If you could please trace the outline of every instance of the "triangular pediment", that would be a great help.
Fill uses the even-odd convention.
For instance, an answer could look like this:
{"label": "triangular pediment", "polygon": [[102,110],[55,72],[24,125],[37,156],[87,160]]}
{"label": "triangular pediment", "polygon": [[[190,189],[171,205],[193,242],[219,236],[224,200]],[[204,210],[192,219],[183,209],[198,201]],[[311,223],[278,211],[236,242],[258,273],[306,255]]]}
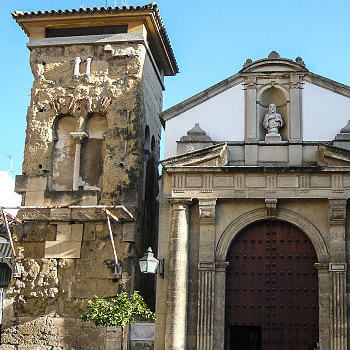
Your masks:
{"label": "triangular pediment", "polygon": [[350,166],[350,151],[336,147],[328,145],[320,145],[318,148],[317,158],[317,162],[319,166]]}
{"label": "triangular pediment", "polygon": [[171,167],[194,166],[224,166],[228,164],[227,148],[227,144],[225,143],[223,144],[215,145],[192,152],[187,153],[163,160],[161,163],[164,167]]}

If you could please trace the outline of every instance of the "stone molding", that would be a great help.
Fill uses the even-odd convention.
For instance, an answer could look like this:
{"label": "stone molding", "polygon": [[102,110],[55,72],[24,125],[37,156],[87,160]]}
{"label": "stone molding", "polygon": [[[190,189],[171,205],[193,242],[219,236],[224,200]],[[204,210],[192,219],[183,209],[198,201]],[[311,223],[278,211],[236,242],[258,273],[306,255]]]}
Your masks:
{"label": "stone molding", "polygon": [[350,196],[350,173],[321,172],[315,173],[303,173],[299,172],[291,173],[256,173],[252,172],[242,173],[228,173],[221,171],[216,172],[208,169],[206,167],[190,168],[184,167],[178,172],[168,168],[164,171],[172,175],[172,194],[174,198],[178,197],[203,198],[209,199],[224,198],[313,198],[336,198],[337,195],[340,199]]}
{"label": "stone molding", "polygon": [[169,205],[173,207],[171,208],[174,210],[187,210],[188,208],[192,203],[192,198],[168,198]]}
{"label": "stone molding", "polygon": [[[315,226],[307,219],[299,214],[283,208],[277,210],[277,214],[276,219],[288,222],[300,228],[310,239],[315,249],[318,258],[318,262],[325,263],[329,261],[329,252],[325,242],[321,234]],[[265,208],[259,208],[247,212],[232,221],[222,233],[216,248],[216,259],[220,261],[225,261],[228,250],[235,236],[248,225],[257,221],[268,219]]]}
{"label": "stone molding", "polygon": [[228,267],[229,263],[230,262],[222,261],[219,261],[215,262],[215,268],[217,272],[226,272],[226,268]]}
{"label": "stone molding", "polygon": [[269,199],[265,199],[265,202],[267,214],[268,218],[272,218],[270,219],[276,218],[277,212],[277,199],[271,199],[267,198]]}
{"label": "stone molding", "polygon": [[201,271],[214,271],[216,266],[215,262],[207,261],[200,261],[198,264],[198,270]]}
{"label": "stone molding", "polygon": [[332,272],[346,272],[347,270],[347,264],[345,263],[330,263],[329,266],[329,271]]}
{"label": "stone molding", "polygon": [[199,217],[200,225],[205,224],[215,224],[215,214],[216,200],[210,199],[211,200],[204,199],[200,199],[199,202]]}
{"label": "stone molding", "polygon": [[319,272],[317,273],[327,273],[328,275],[329,271],[329,264],[325,263],[315,263],[314,265],[315,269]]}
{"label": "stone molding", "polygon": [[347,200],[345,199],[329,199],[329,221],[330,225],[343,225],[345,224],[346,216],[346,210]]}
{"label": "stone molding", "polygon": [[[112,103],[112,99],[110,97],[106,96],[99,98],[84,97],[71,95],[69,96],[62,96],[52,100],[48,103],[51,109],[55,115],[64,115],[68,114],[74,117],[82,116],[80,115],[82,110],[83,114],[96,113],[105,113]],[[79,113],[77,112],[78,108],[82,109]],[[85,118],[88,118],[87,114]]]}

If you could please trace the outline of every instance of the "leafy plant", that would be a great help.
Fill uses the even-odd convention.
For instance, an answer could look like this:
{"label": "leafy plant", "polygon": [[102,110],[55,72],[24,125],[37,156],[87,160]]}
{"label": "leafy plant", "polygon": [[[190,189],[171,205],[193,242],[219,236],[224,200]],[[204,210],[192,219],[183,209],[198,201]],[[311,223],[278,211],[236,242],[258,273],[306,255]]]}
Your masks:
{"label": "leafy plant", "polygon": [[125,333],[125,327],[131,323],[133,323],[138,320],[152,319],[152,320],[156,319],[156,315],[149,309],[141,295],[136,291],[130,295],[126,292],[122,292],[111,298],[107,299],[101,297],[97,297],[93,300],[88,300],[88,310],[86,314],[82,314],[81,317],[82,322],[92,321],[96,326],[102,326],[121,327],[122,333],[121,347],[123,350],[123,344]]}

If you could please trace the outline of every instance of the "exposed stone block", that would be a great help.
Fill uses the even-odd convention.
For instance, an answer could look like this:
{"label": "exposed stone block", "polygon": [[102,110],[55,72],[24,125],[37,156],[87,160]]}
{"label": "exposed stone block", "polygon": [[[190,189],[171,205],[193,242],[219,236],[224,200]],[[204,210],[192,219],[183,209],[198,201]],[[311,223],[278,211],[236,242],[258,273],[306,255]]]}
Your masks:
{"label": "exposed stone block", "polygon": [[93,241],[96,239],[95,224],[90,223],[86,223],[84,226],[84,231],[83,240],[89,242]]}
{"label": "exposed stone block", "polygon": [[80,258],[81,247],[81,243],[79,242],[63,241],[47,241],[45,244],[45,258]]}
{"label": "exposed stone block", "polygon": [[98,204],[97,195],[95,194],[93,195],[84,195],[84,198],[82,200],[82,205],[86,206],[91,205],[96,205]]}
{"label": "exposed stone block", "polygon": [[22,193],[26,191],[27,187],[28,176],[26,175],[16,175],[15,182],[15,192],[20,193]]}
{"label": "exposed stone block", "polygon": [[123,241],[129,241],[134,242],[135,240],[135,223],[129,223],[125,222],[123,225]]}
{"label": "exposed stone block", "polygon": [[70,224],[58,224],[57,227],[57,233],[56,240],[59,241],[70,241],[71,239],[72,228]]}
{"label": "exposed stone block", "polygon": [[25,197],[25,205],[28,206],[42,206],[44,202],[44,191],[37,191],[33,192],[26,192]]}
{"label": "exposed stone block", "polygon": [[47,187],[47,177],[45,176],[29,176],[28,179],[27,184],[27,188],[26,190],[27,192],[46,191]]}
{"label": "exposed stone block", "polygon": [[61,243],[60,258],[80,258],[81,246],[81,242],[70,242],[66,241]]}
{"label": "exposed stone block", "polygon": [[71,227],[71,239],[69,240],[76,242],[80,242],[82,241],[83,231],[83,224],[72,224]]}
{"label": "exposed stone block", "polygon": [[45,246],[44,242],[27,242],[23,244],[24,250],[24,257],[27,258],[43,258],[45,255]]}
{"label": "exposed stone block", "polygon": [[55,241],[46,241],[45,244],[45,258],[60,258],[61,246],[61,242]]}

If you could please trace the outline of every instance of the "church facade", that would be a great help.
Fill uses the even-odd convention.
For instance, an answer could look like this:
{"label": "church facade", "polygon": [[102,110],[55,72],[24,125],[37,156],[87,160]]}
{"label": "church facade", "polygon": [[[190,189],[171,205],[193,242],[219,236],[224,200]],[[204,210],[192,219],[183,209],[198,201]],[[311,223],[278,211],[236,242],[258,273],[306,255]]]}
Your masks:
{"label": "church facade", "polygon": [[162,162],[163,167],[158,248],[158,256],[165,259],[165,275],[157,281],[157,311],[155,349],[179,350],[184,349],[210,350],[249,349],[323,349],[342,350],[348,348],[348,225],[348,200],[350,192],[350,128],[348,124],[350,108],[350,87],[341,84],[310,72],[300,57],[295,60],[282,58],[274,50],[268,57],[254,62],[249,58],[238,73],[161,113],[165,126],[165,158]]}

